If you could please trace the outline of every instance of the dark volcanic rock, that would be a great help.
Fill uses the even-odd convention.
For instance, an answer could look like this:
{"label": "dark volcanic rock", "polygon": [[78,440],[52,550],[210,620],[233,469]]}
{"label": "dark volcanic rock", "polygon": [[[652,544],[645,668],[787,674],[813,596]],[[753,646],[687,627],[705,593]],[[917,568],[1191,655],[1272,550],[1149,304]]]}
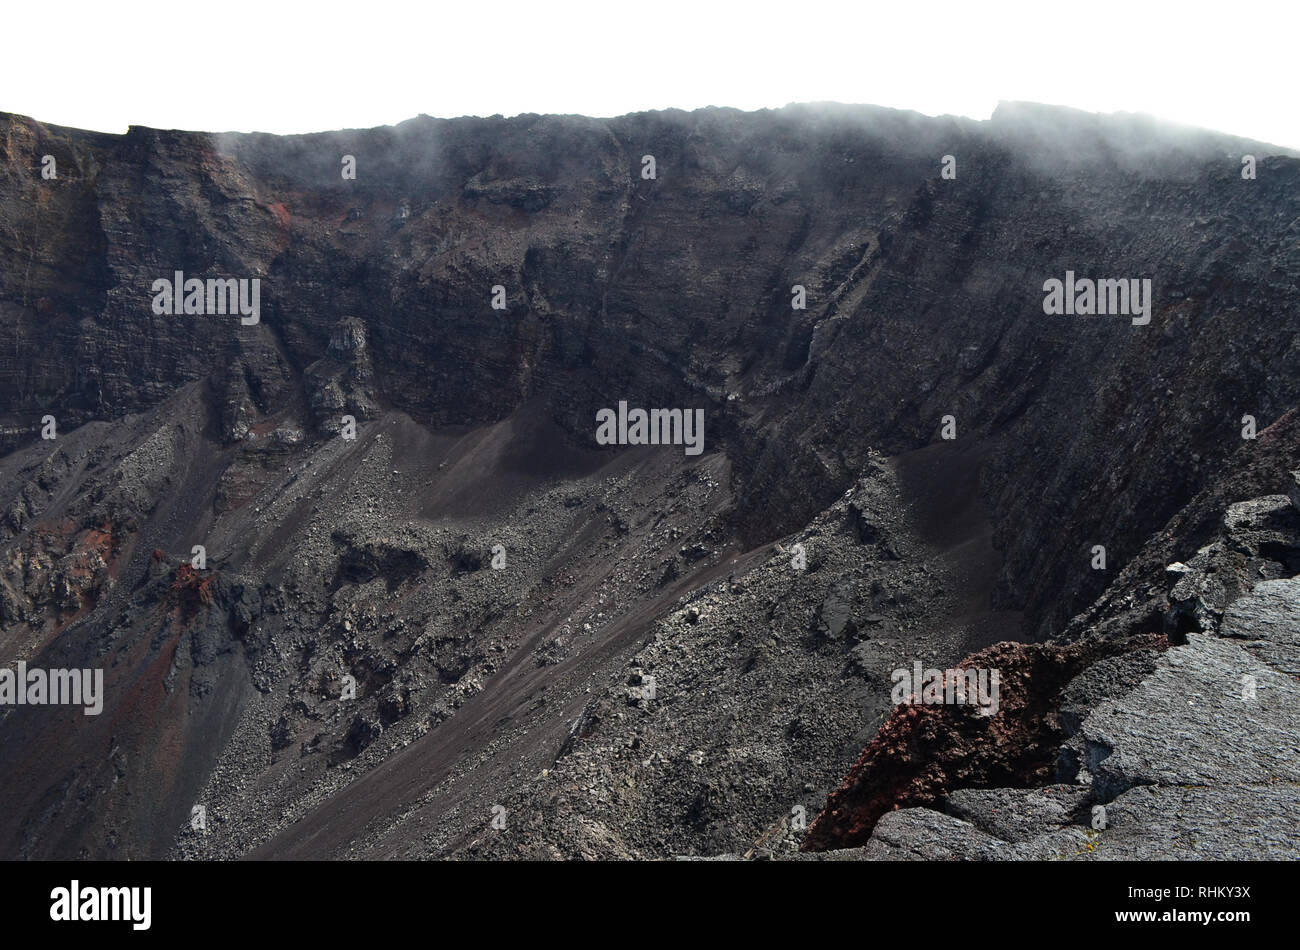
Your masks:
{"label": "dark volcanic rock", "polygon": [[[1300,160],[1257,142],[1007,103],[986,123],[855,106],[442,120],[422,117],[388,128],[281,137],[132,129],[122,136],[87,133],[0,113],[0,582],[0,660],[109,670],[103,715],[29,708],[1,712],[0,767],[24,779],[0,788],[0,857],[597,857],[790,854],[800,845],[940,856],[943,834],[965,836],[952,855],[1082,855],[1094,841],[1037,799],[1017,799],[1015,829],[994,823],[978,801],[944,801],[962,788],[1071,783],[1143,815],[1148,784],[1195,772],[1128,704],[1139,687],[1235,785],[1210,788],[1207,807],[1229,808],[1270,777],[1229,763],[1205,728],[1222,695],[1187,713],[1172,700],[1177,682],[1218,683],[1233,664],[1257,664],[1259,695],[1287,696],[1276,678],[1296,668],[1290,581],[1300,570],[1293,473],[1300,455],[1300,349],[1279,345],[1300,330]],[[950,666],[969,655],[1003,670],[1001,713],[890,704],[892,670]],[[1153,280],[1151,322],[1044,314],[1043,282],[1065,274]],[[595,413],[620,404],[704,411],[704,448],[596,444]],[[153,312],[153,281],[186,277],[260,280],[260,318]],[[200,803],[214,816],[212,833],[193,832],[186,816]],[[61,177],[42,180],[38,157],[56,153]],[[1242,153],[1259,155],[1257,180],[1240,179]],[[1259,807],[1251,827],[1286,842]],[[959,178],[938,176],[944,154],[958,156]],[[339,176],[341,155],[357,157],[357,179]],[[1276,710],[1258,720],[1281,743]]]}

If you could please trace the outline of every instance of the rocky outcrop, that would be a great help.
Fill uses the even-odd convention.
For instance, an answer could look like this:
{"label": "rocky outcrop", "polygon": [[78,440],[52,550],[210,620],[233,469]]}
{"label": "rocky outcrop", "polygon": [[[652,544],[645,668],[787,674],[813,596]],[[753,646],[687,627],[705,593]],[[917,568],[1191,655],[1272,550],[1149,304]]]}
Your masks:
{"label": "rocky outcrop", "polygon": [[904,704],[895,709],[808,830],[801,847],[806,850],[829,850],[866,844],[882,815],[901,807],[940,805],[950,789],[1047,784],[1057,773],[1058,748],[1068,734],[1060,716],[1061,692],[1087,669],[1104,660],[1136,650],[1157,651],[1166,648],[1162,637],[1118,643],[1099,641],[1067,645],[999,644],[966,658],[956,668],[999,670],[1001,699],[996,714],[983,715],[977,706],[962,704]]}
{"label": "rocky outcrop", "polygon": [[[999,751],[994,736],[985,736],[972,747],[959,730],[926,730],[915,725],[914,707],[904,707],[886,724],[802,841],[805,851],[862,847],[861,859],[1056,859],[1235,860],[1290,859],[1300,852],[1300,827],[1292,817],[1300,800],[1300,751],[1293,726],[1300,715],[1300,579],[1287,564],[1300,537],[1300,523],[1286,496],[1269,496],[1231,506],[1224,518],[1223,536],[1185,564],[1176,564],[1168,626],[1184,633],[1170,648],[1092,659],[1069,682],[1047,714],[1066,736],[1053,760],[1041,756],[1039,770],[1005,783],[1010,757],[1026,747],[1020,740]],[[1083,638],[1056,650],[1095,651],[1099,641]],[[952,707],[927,707],[953,721]]]}
{"label": "rocky outcrop", "polygon": [[338,429],[340,416],[348,413],[356,419],[373,418],[377,410],[374,375],[366,340],[366,327],[362,321],[350,317],[343,320],[332,330],[326,357],[307,367],[304,374],[308,402],[320,426]]}

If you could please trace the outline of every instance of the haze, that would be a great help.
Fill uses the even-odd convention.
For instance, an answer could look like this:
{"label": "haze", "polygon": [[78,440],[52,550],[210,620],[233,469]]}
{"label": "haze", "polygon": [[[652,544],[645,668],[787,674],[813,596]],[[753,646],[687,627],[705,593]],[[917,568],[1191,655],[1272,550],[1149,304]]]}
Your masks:
{"label": "haze", "polygon": [[1106,2],[1049,9],[1040,3],[964,4],[937,2],[910,5],[828,2],[718,4],[657,0],[653,3],[576,2],[561,4],[501,2],[423,6],[379,0],[280,5],[242,0],[201,8],[158,2],[107,4],[77,1],[63,5],[19,4],[6,9],[7,54],[0,61],[0,109],[64,125],[121,133],[131,124],[212,131],[304,132],[395,123],[422,113],[442,117],[540,112],[609,116],[650,109],[730,106],[746,110],[831,99],[987,119],[999,100],[1027,100],[1103,112],[1138,112],[1286,146],[1300,146],[1290,73],[1293,11],[1285,3],[1152,5]]}

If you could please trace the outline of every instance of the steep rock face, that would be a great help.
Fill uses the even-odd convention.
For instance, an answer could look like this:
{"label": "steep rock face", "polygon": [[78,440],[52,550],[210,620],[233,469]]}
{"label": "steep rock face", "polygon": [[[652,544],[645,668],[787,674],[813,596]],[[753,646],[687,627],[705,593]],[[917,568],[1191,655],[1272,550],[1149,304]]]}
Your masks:
{"label": "steep rock face", "polygon": [[[879,109],[644,114],[604,122],[560,117],[440,121],[421,118],[390,129],[296,137],[218,136],[136,129],[121,138],[48,128],[21,117],[4,117],[6,191],[0,215],[0,326],[20,344],[0,373],[11,446],[50,411],[67,427],[152,405],[183,383],[219,371],[245,415],[272,416],[308,392],[323,407],[342,403],[329,339],[344,318],[360,321],[378,377],[354,399],[388,405],[438,425],[498,421],[526,400],[539,397],[574,439],[590,442],[594,410],[613,401],[707,407],[710,439],[738,459],[738,525],[750,544],[803,523],[853,480],[869,445],[894,453],[930,442],[945,415],[995,450],[984,482],[1006,562],[1005,600],[1028,610],[1034,631],[1057,628],[1100,593],[1106,579],[1079,568],[1088,548],[1057,539],[1095,538],[1120,563],[1199,489],[1237,446],[1243,413],[1265,428],[1297,401],[1293,311],[1299,165],[1226,137],[1191,141],[1150,129],[1144,163],[1071,116],[1054,115],[1060,141],[1043,141],[1033,114],[1005,108],[989,124],[926,119]],[[1136,328],[1121,317],[1045,317],[1042,281],[1066,272],[1154,280],[1152,324]],[[173,274],[261,278],[263,319],[250,328],[225,318],[154,316],[149,286]],[[35,172],[41,153],[65,153],[62,178],[44,183]],[[1262,156],[1258,180],[1242,181],[1235,155],[1251,148]],[[943,154],[958,157],[956,180],[937,177]],[[808,310],[790,311],[792,285],[807,288]],[[343,154],[359,160],[355,182],[339,174]],[[640,177],[645,154],[656,158],[656,180]],[[506,310],[489,307],[496,285],[505,289]]]}
{"label": "steep rock face", "polygon": [[[743,848],[795,804],[814,814],[886,712],[888,670],[925,652],[951,662],[997,639],[1034,639],[1069,629],[1105,628],[1115,639],[1184,632],[1145,568],[1213,532],[1215,510],[1266,491],[1289,453],[1300,377],[1295,339],[1299,162],[1256,143],[1010,105],[985,124],[848,106],[570,118],[415,119],[393,128],[286,137],[152,131],[103,136],[0,115],[0,338],[0,505],[0,657],[120,661],[154,703],[179,695],[175,649],[197,637],[204,685],[184,708],[149,707],[186,736],[150,767],[133,770],[155,737],[126,699],[62,760],[0,735],[0,757],[25,763],[32,781],[0,802],[0,844],[21,856],[286,853],[648,855]],[[706,455],[596,448],[593,418],[618,403],[704,409]],[[1043,280],[1078,276],[1153,279],[1152,321],[1043,314]],[[153,313],[152,283],[184,276],[261,280],[261,319]],[[160,627],[156,548],[173,564],[203,544],[232,601],[201,600]],[[653,662],[669,672],[667,722],[639,722],[665,706],[625,702]],[[501,804],[527,819],[518,838],[481,838],[479,818]],[[222,836],[188,836],[182,819],[199,796],[222,815]],[[85,810],[72,832],[48,837],[51,794]],[[807,543],[811,569],[798,575],[772,543]],[[714,603],[695,623],[675,617],[681,597]],[[689,747],[720,715],[732,724],[710,748]],[[750,682],[764,683],[771,700],[727,700]],[[961,450],[947,454],[939,430],[951,414]],[[1239,177],[1243,153],[1259,156],[1258,179]],[[39,177],[43,154],[57,156],[59,179]],[[1109,568],[1091,570],[1092,546],[1106,546]],[[342,701],[342,676],[356,680],[357,706]],[[56,417],[58,440],[39,439],[44,415]],[[1255,416],[1260,438],[1242,441],[1244,414]],[[382,835],[342,820],[366,812]],[[807,310],[791,310],[793,285],[806,289]],[[957,178],[940,178],[942,156],[956,157]],[[341,438],[343,415],[357,419],[357,440]],[[340,175],[344,155],[358,160],[355,181]],[[588,833],[560,832],[577,811]],[[542,769],[573,785],[536,784]]]}

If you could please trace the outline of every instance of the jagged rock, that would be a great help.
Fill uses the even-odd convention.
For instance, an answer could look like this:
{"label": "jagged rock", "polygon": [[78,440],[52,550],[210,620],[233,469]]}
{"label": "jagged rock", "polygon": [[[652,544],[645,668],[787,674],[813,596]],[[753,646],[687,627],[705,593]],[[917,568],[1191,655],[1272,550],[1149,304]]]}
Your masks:
{"label": "jagged rock", "polygon": [[1083,721],[1094,707],[1103,699],[1124,695],[1155,670],[1159,652],[1152,650],[1137,650],[1118,656],[1104,658],[1090,665],[1069,683],[1061,695],[1058,713],[1065,732],[1072,736],[1078,732]]}
{"label": "jagged rock", "polygon": [[1055,772],[1059,744],[1066,734],[1056,714],[1062,691],[1088,666],[1106,657],[1164,645],[1155,638],[1120,643],[1097,641],[1067,645],[998,644],[966,658],[958,667],[997,669],[1000,673],[1000,703],[996,715],[980,716],[966,705],[902,705],[897,707],[810,826],[801,846],[803,850],[824,850],[866,844],[878,819],[897,806],[936,806],[950,789],[961,788],[972,780],[987,784],[1044,784]]}
{"label": "jagged rock", "polygon": [[885,812],[860,853],[866,859],[1258,860],[1291,858],[1300,851],[1300,826],[1291,818],[1300,802],[1300,746],[1292,725],[1300,715],[1300,685],[1276,668],[1292,663],[1300,601],[1300,579],[1265,581],[1228,608],[1219,638],[1191,633],[1186,644],[1159,654],[1137,653],[1100,660],[1071,682],[1062,699],[1077,708],[1093,707],[1075,740],[1087,785],[1022,789],[959,789],[947,796],[948,817],[923,807]]}
{"label": "jagged rock", "polygon": [[1068,786],[1046,786],[1033,789],[961,789],[952,793],[947,800],[948,813],[1005,842],[1026,842],[1054,832],[1065,826],[1077,824],[1089,816],[1088,806],[1093,802],[1090,790]]}
{"label": "jagged rock", "polygon": [[925,808],[910,808],[890,812],[881,817],[872,836],[863,849],[863,858],[871,860],[989,860],[996,857],[1003,842],[958,818]]}
{"label": "jagged rock", "polygon": [[1300,677],[1300,577],[1272,580],[1260,582],[1250,594],[1233,603],[1225,612],[1218,635],[1239,641],[1243,648],[1273,669],[1293,677]]}
{"label": "jagged rock", "polygon": [[378,410],[378,401],[374,388],[374,372],[364,323],[356,317],[347,317],[337,323],[331,331],[326,357],[308,366],[304,372],[308,401],[321,429],[332,430],[341,414],[351,414],[359,421],[373,418]]}
{"label": "jagged rock", "polygon": [[[1170,784],[1261,783],[1276,775],[1300,783],[1300,744],[1291,735],[1300,707],[1300,685],[1270,669],[1232,642],[1192,633],[1186,646],[1171,649],[1152,676],[1122,699],[1105,699],[1084,723],[1079,736],[1084,745],[1084,763],[1100,800],[1107,801],[1136,784]],[[1259,699],[1243,699],[1242,676],[1256,676]]]}
{"label": "jagged rock", "polygon": [[1070,859],[1167,861],[1174,860],[1228,861],[1294,860],[1300,848],[1294,817],[1300,804],[1300,791],[1294,783],[1272,782],[1260,784],[1221,783],[1200,787],[1159,785],[1135,787],[1105,805],[1105,827],[1090,834],[1087,849],[1060,855]]}

